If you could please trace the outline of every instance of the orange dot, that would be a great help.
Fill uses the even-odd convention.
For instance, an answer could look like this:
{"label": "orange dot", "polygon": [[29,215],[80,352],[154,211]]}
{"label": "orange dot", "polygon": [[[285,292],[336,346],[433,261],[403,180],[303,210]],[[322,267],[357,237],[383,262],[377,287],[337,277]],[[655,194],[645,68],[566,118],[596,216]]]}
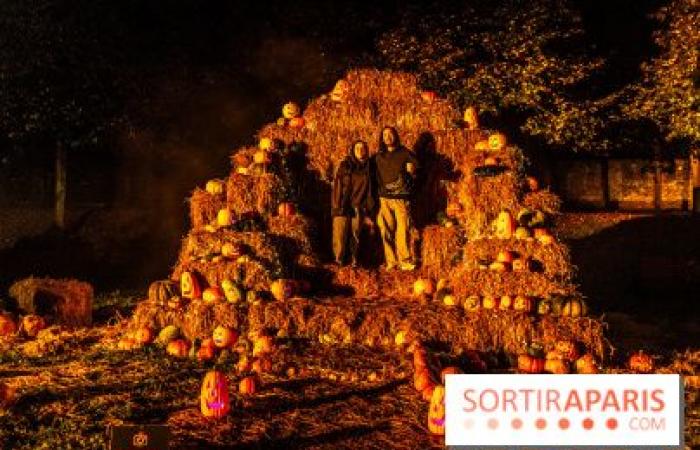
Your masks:
{"label": "orange dot", "polygon": [[569,428],[570,426],[570,422],[568,419],[564,418],[563,418],[559,420],[558,423],[560,429],[565,430]]}
{"label": "orange dot", "polygon": [[546,420],[542,418],[540,418],[536,420],[535,425],[537,429],[541,430],[546,428],[547,424]]}
{"label": "orange dot", "polygon": [[588,430],[592,429],[594,425],[594,421],[592,420],[593,419],[587,418],[583,420],[582,424],[584,429]]}
{"label": "orange dot", "polygon": [[522,420],[518,418],[516,418],[512,420],[511,424],[512,428],[516,429],[521,429],[523,424]]}
{"label": "orange dot", "polygon": [[618,421],[614,418],[610,418],[606,421],[606,425],[608,429],[613,430],[617,429],[618,425]]}
{"label": "orange dot", "polygon": [[493,430],[498,428],[499,424],[498,420],[494,418],[492,418],[488,420],[487,424],[489,428]]}

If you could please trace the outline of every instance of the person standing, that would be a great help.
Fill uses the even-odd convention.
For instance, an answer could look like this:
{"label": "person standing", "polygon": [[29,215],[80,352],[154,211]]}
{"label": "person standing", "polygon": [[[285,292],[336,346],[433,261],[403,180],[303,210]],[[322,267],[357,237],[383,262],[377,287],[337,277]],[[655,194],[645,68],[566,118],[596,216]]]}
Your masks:
{"label": "person standing", "polygon": [[417,160],[414,154],[402,145],[395,127],[383,127],[379,140],[379,152],[374,156],[379,196],[379,211],[377,220],[382,239],[387,270],[398,268],[402,270],[414,270],[416,266],[412,258],[410,247],[410,234],[412,225],[410,213],[411,209],[411,196],[417,168]]}
{"label": "person standing", "polygon": [[369,149],[367,143],[363,141],[356,141],[350,149],[347,156],[340,164],[337,170],[333,181],[331,206],[333,239],[332,245],[336,264],[344,265],[349,254],[352,266],[358,266],[358,252],[363,224],[373,225],[370,218],[374,212],[375,204],[373,193],[373,182],[372,167],[369,156]]}

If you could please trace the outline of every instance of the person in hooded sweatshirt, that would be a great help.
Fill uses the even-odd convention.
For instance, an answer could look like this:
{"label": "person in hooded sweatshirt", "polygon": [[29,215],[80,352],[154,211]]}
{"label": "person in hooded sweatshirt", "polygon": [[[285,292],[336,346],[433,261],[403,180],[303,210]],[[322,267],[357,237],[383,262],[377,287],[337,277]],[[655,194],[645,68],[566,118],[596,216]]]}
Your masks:
{"label": "person in hooded sweatshirt", "polygon": [[356,141],[351,147],[346,157],[340,164],[336,172],[332,188],[332,202],[331,206],[333,239],[332,245],[336,264],[344,265],[349,257],[353,266],[358,265],[358,252],[360,245],[362,226],[366,223],[373,227],[371,218],[374,213],[375,204],[373,194],[373,170],[369,156],[369,149],[367,143],[363,141]]}

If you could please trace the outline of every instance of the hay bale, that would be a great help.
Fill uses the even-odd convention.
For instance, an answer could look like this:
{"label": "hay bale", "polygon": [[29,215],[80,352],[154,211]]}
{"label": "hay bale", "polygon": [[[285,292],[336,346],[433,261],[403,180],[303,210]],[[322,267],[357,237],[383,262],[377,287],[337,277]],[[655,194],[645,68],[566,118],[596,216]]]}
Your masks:
{"label": "hay bale", "polygon": [[344,291],[349,291],[347,294],[356,298],[372,298],[379,297],[383,291],[380,288],[378,271],[374,270],[346,266],[336,269],[332,282],[335,290]]}
{"label": "hay bale", "polygon": [[282,185],[282,181],[279,176],[273,173],[265,173],[258,175],[244,175],[234,172],[228,178],[226,192],[226,205],[237,216],[256,214],[264,216],[276,210],[281,199]]}
{"label": "hay bale", "polygon": [[21,310],[27,313],[45,316],[52,323],[70,326],[91,326],[92,319],[93,287],[88,283],[70,279],[57,280],[57,279],[30,277],[13,283],[8,292],[17,302]]}
{"label": "hay bale", "polygon": [[201,188],[196,188],[193,192],[189,199],[190,209],[190,221],[193,229],[199,229],[216,221],[218,211],[226,206],[225,195],[213,195]]}
{"label": "hay bale", "polygon": [[545,189],[526,193],[523,199],[523,206],[532,210],[540,210],[551,215],[556,215],[560,213],[562,203],[560,198],[555,194],[550,191]]}
{"label": "hay bale", "polygon": [[319,264],[320,259],[317,250],[317,234],[315,226],[311,219],[301,214],[296,214],[292,216],[273,216],[268,218],[267,223],[268,230],[271,234],[271,238],[276,241],[285,267],[289,267],[292,273],[294,270],[294,266],[314,266]]}
{"label": "hay bale", "polygon": [[452,270],[449,279],[455,295],[462,300],[471,295],[489,295],[499,297],[505,295],[515,296],[519,295],[542,298],[552,295],[573,296],[576,291],[576,286],[563,281],[554,281],[542,273],[524,272],[500,272],[488,270],[471,269],[463,265]]}
{"label": "hay bale", "polygon": [[463,231],[458,227],[454,226],[450,227],[438,226],[426,226],[422,231],[421,242],[421,267],[434,278],[444,277],[457,263],[461,262],[463,257],[462,252],[464,241]]}

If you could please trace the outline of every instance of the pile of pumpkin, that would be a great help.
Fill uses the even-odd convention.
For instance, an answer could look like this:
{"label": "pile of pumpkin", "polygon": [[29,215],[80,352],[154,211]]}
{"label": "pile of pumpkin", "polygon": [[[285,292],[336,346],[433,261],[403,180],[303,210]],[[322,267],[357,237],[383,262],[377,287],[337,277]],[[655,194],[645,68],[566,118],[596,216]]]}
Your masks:
{"label": "pile of pumpkin", "polygon": [[499,252],[494,261],[486,260],[478,261],[477,267],[482,270],[491,270],[499,272],[513,271],[518,272],[532,271],[536,265],[536,261],[534,261],[529,258],[519,256],[517,253],[509,250],[504,250]]}
{"label": "pile of pumpkin", "polygon": [[515,218],[510,211],[501,211],[492,224],[493,236],[498,239],[509,239],[514,238],[519,240],[536,241],[544,245],[548,245],[554,242],[554,237],[546,226],[547,219],[546,214],[538,210],[522,209]]}
{"label": "pile of pumpkin", "polygon": [[566,374],[574,372],[580,374],[594,374],[599,373],[600,369],[594,357],[590,354],[581,354],[579,344],[569,340],[561,340],[556,342],[551,350],[545,353],[543,346],[536,344],[532,344],[528,346],[525,352],[517,356],[517,369],[522,373],[541,373]]}

